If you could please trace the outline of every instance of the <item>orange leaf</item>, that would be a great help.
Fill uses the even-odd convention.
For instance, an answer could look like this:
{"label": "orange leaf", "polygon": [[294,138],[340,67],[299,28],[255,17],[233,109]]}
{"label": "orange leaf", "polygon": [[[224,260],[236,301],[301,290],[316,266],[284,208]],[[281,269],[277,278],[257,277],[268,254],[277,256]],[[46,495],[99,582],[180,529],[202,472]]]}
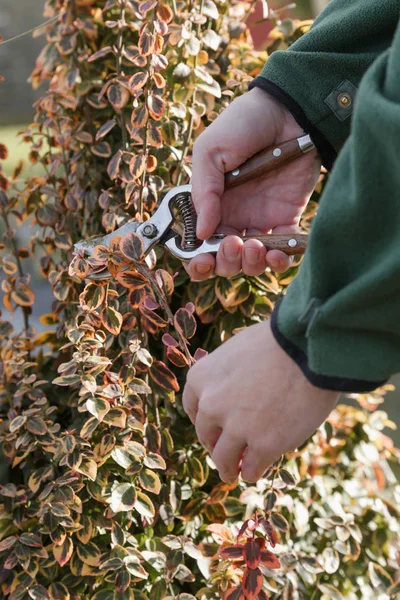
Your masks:
{"label": "orange leaf", "polygon": [[80,278],[83,279],[87,276],[90,270],[90,265],[86,259],[78,255],[75,256],[70,265],[68,271],[70,276],[76,275]]}
{"label": "orange leaf", "polygon": [[125,271],[117,274],[116,277],[117,281],[127,288],[137,290],[142,288],[146,286],[147,282],[144,276],[139,273],[135,271]]}
{"label": "orange leaf", "polygon": [[31,288],[26,285],[20,285],[17,289],[12,291],[11,294],[12,299],[20,306],[33,306],[35,299],[35,295]]}
{"label": "orange leaf", "polygon": [[160,20],[165,22],[168,23],[172,20],[173,16],[173,13],[171,9],[168,5],[164,4],[160,4],[157,10],[157,16]]}
{"label": "orange leaf", "polygon": [[8,156],[8,151],[7,147],[3,144],[1,142],[0,147],[0,160],[6,160]]}
{"label": "orange leaf", "polygon": [[244,600],[245,597],[242,592],[242,588],[240,587],[234,587],[236,588],[232,588],[227,591],[224,597],[224,600]]}
{"label": "orange leaf", "polygon": [[161,130],[158,128],[153,127],[149,127],[148,132],[148,141],[151,146],[156,147],[160,147],[162,144],[162,139]]}
{"label": "orange leaf", "polygon": [[281,567],[280,562],[277,556],[271,552],[267,550],[261,550],[261,562],[267,567],[271,569],[277,569]]}
{"label": "orange leaf", "polygon": [[127,103],[130,97],[129,91],[124,87],[118,84],[112,84],[107,91],[107,96],[110,102],[115,109],[121,110]]}
{"label": "orange leaf", "polygon": [[160,120],[164,114],[166,107],[165,102],[160,96],[156,95],[150,95],[147,100],[149,112],[151,117],[156,120]]}
{"label": "orange leaf", "polygon": [[142,154],[133,157],[131,161],[129,166],[130,172],[132,176],[134,179],[138,179],[142,174],[144,170],[146,161],[145,156]]}
{"label": "orange leaf", "polygon": [[73,551],[73,544],[70,538],[66,537],[64,542],[62,546],[57,546],[53,548],[53,553],[55,558],[61,567],[68,563],[72,555]]}
{"label": "orange leaf", "polygon": [[244,597],[248,600],[256,600],[258,595],[262,589],[263,581],[263,575],[259,568],[253,570],[251,569],[246,569],[244,574],[243,583],[243,589]]}
{"label": "orange leaf", "polygon": [[179,385],[175,375],[168,368],[164,363],[160,361],[154,360],[153,364],[149,372],[151,377],[159,386],[169,390],[175,391],[179,391]]}
{"label": "orange leaf", "polygon": [[168,358],[175,366],[183,368],[184,367],[189,366],[189,362],[185,355],[179,350],[175,347],[171,346],[168,346],[166,354]]}
{"label": "orange leaf", "polygon": [[107,262],[109,258],[109,249],[105,246],[101,245],[97,245],[93,250],[90,260],[91,264],[96,265],[94,266],[101,265],[107,263]]}
{"label": "orange leaf", "polygon": [[133,75],[129,80],[129,86],[132,92],[137,92],[138,90],[143,88],[148,78],[148,73],[144,72],[138,72]]}
{"label": "orange leaf", "polygon": [[251,539],[244,544],[244,550],[243,552],[245,561],[249,569],[256,569],[260,563],[261,555],[261,549],[259,544],[257,544],[255,540]]}
{"label": "orange leaf", "polygon": [[132,232],[122,238],[120,245],[121,252],[128,258],[135,260],[139,260],[143,257],[144,251],[144,247],[142,239],[139,235],[134,232]]}
{"label": "orange leaf", "polygon": [[132,112],[131,119],[131,123],[133,127],[138,128],[144,127],[146,125],[148,118],[148,111],[145,105],[143,104],[135,108]]}

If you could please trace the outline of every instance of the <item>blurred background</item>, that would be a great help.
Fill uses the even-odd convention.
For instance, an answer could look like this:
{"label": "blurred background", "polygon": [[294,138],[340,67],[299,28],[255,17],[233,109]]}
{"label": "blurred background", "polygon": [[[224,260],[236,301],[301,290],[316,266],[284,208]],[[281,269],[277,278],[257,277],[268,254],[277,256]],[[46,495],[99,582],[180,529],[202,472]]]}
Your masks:
{"label": "blurred background", "polygon": [[[27,80],[35,64],[35,60],[44,44],[43,38],[39,37],[35,38],[30,34],[0,46],[0,74],[5,78],[0,84],[0,143],[4,143],[10,151],[9,159],[3,162],[3,166],[8,173],[20,159],[27,160],[28,146],[21,144],[16,133],[31,121],[33,113],[32,104],[43,90],[33,91]],[[45,20],[42,14],[43,0],[0,0],[0,33],[5,41],[40,24]],[[46,329],[38,320],[40,315],[51,311],[52,297],[50,288],[41,277],[37,265],[31,262],[28,267],[35,282],[34,286],[36,297],[32,322],[39,332]],[[282,17],[309,19],[315,17],[327,4],[329,0],[297,0],[295,8],[291,8],[282,12]],[[262,17],[262,7],[260,1],[248,22],[251,28],[256,47],[264,48],[269,29],[268,23],[252,24]],[[389,394],[383,408],[400,427],[400,378],[400,374],[391,380],[399,389]],[[32,235],[32,229],[28,223],[17,233],[23,245],[27,245],[27,241]],[[22,323],[20,310],[12,317],[3,313],[3,318],[11,320],[18,330]],[[270,0],[269,5],[274,9],[285,7],[291,0]],[[400,445],[400,430],[389,433],[395,440]],[[27,168],[31,173],[34,168],[28,162]]]}

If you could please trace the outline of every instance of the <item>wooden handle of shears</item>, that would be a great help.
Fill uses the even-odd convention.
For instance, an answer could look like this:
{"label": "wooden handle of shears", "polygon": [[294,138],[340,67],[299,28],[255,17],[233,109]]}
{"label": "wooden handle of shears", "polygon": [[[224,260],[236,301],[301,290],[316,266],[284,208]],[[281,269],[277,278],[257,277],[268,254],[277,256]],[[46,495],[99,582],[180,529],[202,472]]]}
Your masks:
{"label": "wooden handle of shears", "polygon": [[309,136],[306,135],[299,138],[293,139],[270,147],[257,153],[240,166],[225,175],[225,189],[229,189],[243,184],[275,170],[301,156],[315,147]]}
{"label": "wooden handle of shears", "polygon": [[307,248],[309,234],[301,233],[297,233],[295,234],[271,234],[248,236],[242,237],[243,241],[254,239],[261,241],[268,250],[276,249],[282,251],[288,255],[299,255],[303,254]]}

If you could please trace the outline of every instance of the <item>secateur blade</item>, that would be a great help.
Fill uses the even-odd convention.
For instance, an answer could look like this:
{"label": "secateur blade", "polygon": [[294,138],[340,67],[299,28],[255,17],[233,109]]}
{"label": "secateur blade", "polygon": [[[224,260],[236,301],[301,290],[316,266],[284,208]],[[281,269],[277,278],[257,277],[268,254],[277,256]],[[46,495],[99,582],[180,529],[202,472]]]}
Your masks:
{"label": "secateur blade", "polygon": [[[95,247],[101,245],[109,248],[113,238],[120,235],[124,236],[135,231],[142,238],[145,257],[158,244],[166,244],[172,237],[178,235],[170,228],[176,219],[173,210],[175,206],[180,213],[184,222],[185,242],[190,249],[194,249],[197,242],[196,233],[196,215],[191,200],[191,184],[175,187],[165,195],[158,208],[151,218],[144,222],[132,221],[123,225],[110,234],[77,242],[74,246],[77,251],[84,251],[85,255],[90,257],[93,253]],[[88,278],[95,279],[103,279],[111,277],[107,269],[97,273],[92,273]],[[175,247],[180,248],[178,240]]]}

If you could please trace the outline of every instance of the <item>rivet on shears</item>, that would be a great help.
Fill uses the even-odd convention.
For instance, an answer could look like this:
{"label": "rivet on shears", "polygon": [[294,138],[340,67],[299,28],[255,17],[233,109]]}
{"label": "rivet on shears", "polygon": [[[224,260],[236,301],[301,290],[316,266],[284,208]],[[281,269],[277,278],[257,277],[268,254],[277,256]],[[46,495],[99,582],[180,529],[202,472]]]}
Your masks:
{"label": "rivet on shears", "polygon": [[157,228],[156,226],[152,224],[149,224],[144,226],[142,232],[145,237],[152,238],[156,236],[158,232]]}
{"label": "rivet on shears", "polygon": [[283,151],[279,148],[275,148],[277,149],[274,149],[272,153],[274,157],[278,157],[281,156],[282,152]]}
{"label": "rivet on shears", "polygon": [[289,247],[296,247],[297,245],[297,240],[293,238],[289,239],[287,243]]}
{"label": "rivet on shears", "polygon": [[233,170],[231,173],[232,176],[238,176],[240,173],[240,169],[236,168],[238,169]]}

